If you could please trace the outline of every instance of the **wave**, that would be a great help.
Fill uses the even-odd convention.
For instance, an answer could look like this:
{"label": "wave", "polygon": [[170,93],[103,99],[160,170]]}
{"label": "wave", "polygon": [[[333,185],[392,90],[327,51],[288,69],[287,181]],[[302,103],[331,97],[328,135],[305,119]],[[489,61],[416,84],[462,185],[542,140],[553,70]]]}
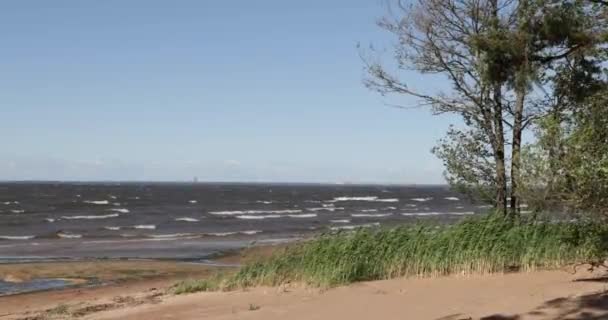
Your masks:
{"label": "wave", "polygon": [[412,208],[414,208],[418,206],[415,204],[406,204],[405,207]]}
{"label": "wave", "polygon": [[424,198],[413,198],[409,200],[420,202],[426,202],[433,199],[432,197],[428,197]]}
{"label": "wave", "polygon": [[352,217],[386,217],[394,215],[391,213],[382,213],[380,214],[351,214]]}
{"label": "wave", "polygon": [[115,202],[111,204],[114,206],[120,206],[121,204],[122,203]]}
{"label": "wave", "polygon": [[189,203],[194,204],[198,203],[198,201],[196,200],[190,200]]}
{"label": "wave", "polygon": [[279,218],[282,216],[278,215],[239,215],[241,216],[236,216],[237,219],[248,219],[257,220],[261,220],[269,218]]}
{"label": "wave", "polygon": [[121,230],[122,227],[118,226],[107,226],[105,227],[104,228],[104,229],[109,230],[115,231],[120,230]]}
{"label": "wave", "polygon": [[317,214],[313,214],[315,213],[311,214],[298,214],[288,215],[289,217],[294,218],[310,218],[317,217]]}
{"label": "wave", "polygon": [[260,214],[267,213],[271,214],[294,213],[299,213],[303,211],[298,209],[297,210],[289,209],[287,210],[255,210],[233,211],[221,211],[209,212],[209,214],[216,215],[241,215],[246,214],[244,215],[255,214]]}
{"label": "wave", "polygon": [[82,202],[92,204],[99,205],[105,205],[109,204],[109,201],[107,200],[86,200]]}
{"label": "wave", "polygon": [[350,201],[362,201],[381,202],[399,202],[399,199],[394,198],[386,199],[379,198],[376,196],[364,196],[362,197],[336,197],[332,200],[327,201],[329,202],[333,202]]}
{"label": "wave", "polygon": [[388,206],[390,207],[383,208],[383,210],[396,210],[397,208],[392,206]]}
{"label": "wave", "polygon": [[109,198],[113,199],[117,199],[117,197],[113,195],[109,195]]}
{"label": "wave", "polygon": [[344,208],[342,207],[321,207],[317,208],[306,208],[306,210],[311,211],[328,211],[333,212],[337,210],[344,210]]}
{"label": "wave", "polygon": [[200,220],[195,218],[187,217],[182,217],[174,219],[176,221],[193,222],[199,222]]}
{"label": "wave", "polygon": [[330,227],[330,229],[335,231],[338,230],[351,230],[360,228],[364,228],[375,227],[380,226],[380,223],[375,222],[377,223],[363,224],[358,225],[340,226]]}
{"label": "wave", "polygon": [[10,212],[17,214],[23,213],[26,211],[24,210],[10,210]]}
{"label": "wave", "polygon": [[363,209],[359,211],[363,212],[376,212],[379,210],[375,209]]}
{"label": "wave", "polygon": [[402,216],[432,216],[439,215],[442,213],[434,212],[421,212],[411,213],[407,212],[409,213],[401,213]]}
{"label": "wave", "polygon": [[376,196],[365,196],[361,197],[336,197],[332,200],[330,200],[330,202],[349,201],[374,201],[378,199],[378,197]]}
{"label": "wave", "polygon": [[136,226],[132,226],[132,228],[137,229],[149,229],[153,230],[157,228],[156,227],[155,225],[134,225]]}
{"label": "wave", "polygon": [[46,221],[50,223],[52,223],[56,221],[56,219],[54,218],[45,218],[45,222]]}
{"label": "wave", "polygon": [[82,235],[78,234],[70,233],[59,232],[55,234],[61,238],[71,239],[75,239],[82,238]]}
{"label": "wave", "polygon": [[116,214],[98,215],[91,215],[71,216],[63,216],[60,218],[68,220],[85,219],[105,219],[119,217],[119,214],[115,213]]}
{"label": "wave", "polygon": [[407,213],[401,213],[402,216],[429,216],[448,215],[471,215],[475,214],[475,213],[471,211],[466,211],[468,212],[427,212]]}
{"label": "wave", "polygon": [[331,223],[349,223],[352,221],[348,219],[338,219],[336,220],[330,220]]}
{"label": "wave", "polygon": [[130,212],[129,209],[123,208],[114,208],[112,209],[108,209],[108,211],[112,211],[122,213],[128,213]]}
{"label": "wave", "polygon": [[12,201],[14,202],[8,201],[7,202],[3,202],[3,204],[7,205],[14,204],[19,204],[19,202],[17,201]]}
{"label": "wave", "polygon": [[205,235],[212,236],[221,236],[219,237],[234,235],[238,234],[249,235],[253,235],[263,232],[260,230],[247,230],[245,231],[241,231],[223,232],[209,233],[205,233]]}
{"label": "wave", "polygon": [[459,201],[460,199],[456,197],[446,197],[443,199],[447,200],[452,201]]}
{"label": "wave", "polygon": [[272,201],[255,201],[256,203],[267,204],[271,204],[274,202]]}
{"label": "wave", "polygon": [[188,237],[195,236],[195,234],[189,233],[177,233],[173,234],[165,234],[147,235],[147,236],[151,238],[171,238]]}
{"label": "wave", "polygon": [[27,240],[32,239],[36,237],[35,235],[19,236],[12,236],[4,235],[0,235],[0,239],[5,240]]}

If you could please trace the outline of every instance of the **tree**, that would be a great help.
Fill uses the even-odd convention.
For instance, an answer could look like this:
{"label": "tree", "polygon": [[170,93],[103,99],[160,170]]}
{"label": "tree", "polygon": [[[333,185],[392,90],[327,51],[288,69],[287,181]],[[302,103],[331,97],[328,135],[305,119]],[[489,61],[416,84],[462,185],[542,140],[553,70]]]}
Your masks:
{"label": "tree", "polygon": [[[489,33],[500,34],[501,8],[506,8],[511,0],[502,1],[454,0],[420,0],[409,8],[398,2],[398,6],[403,16],[384,17],[378,24],[395,35],[400,42],[394,50],[399,70],[415,70],[423,74],[440,74],[446,76],[454,89],[450,92],[426,93],[413,89],[399,79],[398,75],[390,72],[381,63],[365,60],[366,68],[370,76],[366,81],[367,86],[384,94],[392,93],[409,95],[419,98],[420,106],[430,106],[435,113],[453,113],[461,115],[464,122],[476,135],[481,136],[488,143],[493,163],[494,202],[498,210],[506,212],[506,202],[507,182],[505,156],[504,116],[502,84],[488,81],[487,75],[492,73],[489,69],[492,65],[487,62],[487,56],[474,41],[476,37]],[[451,163],[449,159],[443,159],[447,166]],[[454,154],[448,151],[439,154]]]}
{"label": "tree", "polygon": [[[426,93],[413,89],[399,80],[398,72],[389,72],[382,64],[365,61],[370,77],[365,81],[368,86],[384,94],[395,93],[419,97],[421,106],[430,106],[435,113],[455,113],[461,115],[468,129],[448,132],[448,139],[442,141],[434,151],[445,163],[447,180],[457,189],[479,190],[495,190],[495,207],[506,213],[507,178],[510,177],[511,214],[519,213],[521,191],[522,135],[535,119],[543,118],[550,109],[539,107],[546,98],[542,98],[542,93],[554,80],[555,68],[572,57],[596,50],[606,29],[605,16],[601,10],[593,10],[597,4],[579,0],[566,1],[546,0],[420,0],[414,5],[407,7],[397,1],[401,15],[384,18],[379,22],[380,26],[396,35],[399,42],[395,49],[398,70],[412,69],[424,74],[440,74],[446,76],[452,86],[451,92]],[[482,172],[486,173],[489,163],[494,167],[492,179],[472,179]],[[504,156],[508,146],[511,152],[510,158]],[[471,143],[473,139],[479,139],[477,146]],[[510,130],[511,138],[505,139]],[[473,168],[475,164],[485,167]],[[494,159],[488,163],[488,156]]]}

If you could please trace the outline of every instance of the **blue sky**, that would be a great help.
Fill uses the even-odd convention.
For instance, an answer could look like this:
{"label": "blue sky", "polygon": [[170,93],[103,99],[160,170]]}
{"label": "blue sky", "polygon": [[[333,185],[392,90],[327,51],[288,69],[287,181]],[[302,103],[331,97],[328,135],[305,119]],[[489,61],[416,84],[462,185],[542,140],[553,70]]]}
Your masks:
{"label": "blue sky", "polygon": [[[386,11],[378,0],[289,1],[273,0],[247,1],[166,1],[144,0],[70,1],[21,1],[5,1],[0,6],[0,122],[0,180],[44,179],[59,180],[183,180],[241,181],[443,183],[441,163],[429,151],[454,119],[444,116],[435,118],[426,110],[401,110],[389,107],[385,103],[415,104],[410,98],[384,98],[361,85],[364,74],[356,43],[373,44],[377,47],[389,47],[395,39],[375,26],[375,20]],[[412,73],[404,76],[408,83],[431,91],[437,83]]]}

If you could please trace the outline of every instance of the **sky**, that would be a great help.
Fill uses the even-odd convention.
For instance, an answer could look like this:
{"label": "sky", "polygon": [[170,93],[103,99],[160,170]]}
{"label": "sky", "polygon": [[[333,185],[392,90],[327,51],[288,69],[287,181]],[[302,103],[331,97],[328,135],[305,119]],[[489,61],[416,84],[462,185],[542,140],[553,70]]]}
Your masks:
{"label": "sky", "polygon": [[[315,0],[303,1],[261,0],[255,1],[167,0],[45,1],[3,1],[0,5],[0,147],[0,180],[104,180],[191,181],[195,176],[201,181],[329,182],[423,184],[443,183],[441,162],[429,151],[455,119],[445,116],[434,116],[426,109],[403,110],[387,106],[393,103],[414,106],[415,100],[405,97],[383,97],[363,86],[364,70],[356,43],[389,49],[396,40],[374,24],[387,10],[379,0]],[[432,90],[440,84],[435,80],[411,72],[403,75],[403,80],[419,89]],[[391,55],[388,51],[383,58],[390,62]]]}

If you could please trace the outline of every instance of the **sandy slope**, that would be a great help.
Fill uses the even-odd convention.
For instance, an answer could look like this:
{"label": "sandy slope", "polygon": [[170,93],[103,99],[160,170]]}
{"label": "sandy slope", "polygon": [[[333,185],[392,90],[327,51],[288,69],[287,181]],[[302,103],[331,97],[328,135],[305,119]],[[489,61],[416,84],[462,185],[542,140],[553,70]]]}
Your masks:
{"label": "sandy slope", "polygon": [[578,273],[575,277],[563,271],[548,271],[523,274],[438,278],[440,279],[407,279],[367,282],[329,290],[324,292],[303,288],[257,288],[252,290],[227,293],[203,293],[166,297],[162,302],[118,309],[89,315],[86,319],[250,319],[350,319],[436,319],[446,320],[469,319],[517,320],[532,319],[608,319],[608,295],[601,294],[608,286],[596,278],[592,281],[572,281],[588,278],[590,273]]}

